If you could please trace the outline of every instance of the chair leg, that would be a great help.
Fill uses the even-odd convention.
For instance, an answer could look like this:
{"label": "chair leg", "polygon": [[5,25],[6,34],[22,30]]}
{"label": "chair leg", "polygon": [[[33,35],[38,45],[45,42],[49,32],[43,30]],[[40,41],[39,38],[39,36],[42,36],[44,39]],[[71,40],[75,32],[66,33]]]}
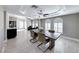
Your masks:
{"label": "chair leg", "polygon": [[48,48],[44,51],[43,50],[44,54],[48,49]]}
{"label": "chair leg", "polygon": [[[35,43],[39,40],[34,39],[31,39],[30,42]],[[33,40],[34,42],[31,41]],[[37,41],[34,41],[35,40]]]}
{"label": "chair leg", "polygon": [[38,47],[44,43],[40,43],[37,47]]}
{"label": "chair leg", "polygon": [[37,47],[42,50],[43,54],[44,53],[49,49],[47,48],[44,52],[39,46],[43,44],[44,43],[40,43]]}
{"label": "chair leg", "polygon": [[53,50],[52,49],[55,45],[55,41],[52,41],[51,39],[50,43],[49,48],[48,46],[49,50]]}
{"label": "chair leg", "polygon": [[34,39],[30,39],[30,43],[32,40]]}
{"label": "chair leg", "polygon": [[31,43],[35,43],[39,40],[37,40]]}
{"label": "chair leg", "polygon": [[[32,40],[31,38],[30,42],[35,43],[39,40],[36,40],[37,36],[34,36]],[[33,40],[34,42],[31,41]],[[35,40],[36,41],[34,41],[34,40]]]}

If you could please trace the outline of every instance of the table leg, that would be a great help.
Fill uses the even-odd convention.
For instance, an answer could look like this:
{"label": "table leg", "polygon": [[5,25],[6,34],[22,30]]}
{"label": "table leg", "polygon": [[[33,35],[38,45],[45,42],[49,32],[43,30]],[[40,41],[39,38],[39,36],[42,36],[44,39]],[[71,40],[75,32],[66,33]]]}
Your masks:
{"label": "table leg", "polygon": [[55,40],[50,40],[49,43],[49,50],[51,50],[55,45]]}

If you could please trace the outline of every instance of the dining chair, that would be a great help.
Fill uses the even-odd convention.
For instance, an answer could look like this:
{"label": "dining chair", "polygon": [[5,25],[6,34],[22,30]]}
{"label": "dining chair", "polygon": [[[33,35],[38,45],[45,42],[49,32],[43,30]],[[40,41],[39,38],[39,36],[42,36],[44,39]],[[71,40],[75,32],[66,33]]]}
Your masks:
{"label": "dining chair", "polygon": [[36,40],[37,36],[37,33],[33,32],[35,31],[31,31],[30,30],[32,39],[29,41],[33,43],[37,42],[37,38]]}
{"label": "dining chair", "polygon": [[54,30],[47,30],[50,32],[54,33],[56,31]]}
{"label": "dining chair", "polygon": [[40,49],[44,52],[46,52],[48,49],[48,47],[43,51],[43,49],[40,48],[41,45],[45,45],[44,46],[49,42],[47,42],[44,34],[40,32],[38,32],[38,40],[40,43],[37,47]]}

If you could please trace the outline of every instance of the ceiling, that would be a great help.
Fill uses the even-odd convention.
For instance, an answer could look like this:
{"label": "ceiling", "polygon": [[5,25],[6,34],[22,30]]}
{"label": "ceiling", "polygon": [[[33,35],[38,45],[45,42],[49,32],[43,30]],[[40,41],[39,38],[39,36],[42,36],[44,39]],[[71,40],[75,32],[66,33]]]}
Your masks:
{"label": "ceiling", "polygon": [[[40,18],[38,17],[43,18],[52,17],[62,15],[75,13],[79,12],[79,6],[77,5],[34,5],[38,8],[32,7],[32,5],[3,5],[2,8],[3,6],[4,10],[10,13],[11,13],[24,16],[28,18],[35,19]],[[40,14],[40,10],[42,10],[41,14],[42,13],[40,16],[39,12]],[[49,14],[45,16],[42,15],[45,14]]]}

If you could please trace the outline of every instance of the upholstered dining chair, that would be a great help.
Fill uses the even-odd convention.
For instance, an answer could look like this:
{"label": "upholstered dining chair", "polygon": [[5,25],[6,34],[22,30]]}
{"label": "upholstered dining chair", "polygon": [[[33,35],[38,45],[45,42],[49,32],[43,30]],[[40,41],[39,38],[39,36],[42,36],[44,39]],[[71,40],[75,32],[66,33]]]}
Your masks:
{"label": "upholstered dining chair", "polygon": [[48,49],[48,47],[43,51],[43,49],[40,48],[41,45],[45,45],[44,46],[49,42],[47,42],[44,34],[40,32],[38,32],[38,40],[40,43],[37,47],[40,49],[44,52],[46,52]]}
{"label": "upholstered dining chair", "polygon": [[50,32],[54,33],[56,31],[54,30],[47,30]]}
{"label": "upholstered dining chair", "polygon": [[37,38],[36,40],[37,36],[37,33],[33,32],[35,31],[30,31],[32,39],[29,41],[33,43],[37,42]]}

